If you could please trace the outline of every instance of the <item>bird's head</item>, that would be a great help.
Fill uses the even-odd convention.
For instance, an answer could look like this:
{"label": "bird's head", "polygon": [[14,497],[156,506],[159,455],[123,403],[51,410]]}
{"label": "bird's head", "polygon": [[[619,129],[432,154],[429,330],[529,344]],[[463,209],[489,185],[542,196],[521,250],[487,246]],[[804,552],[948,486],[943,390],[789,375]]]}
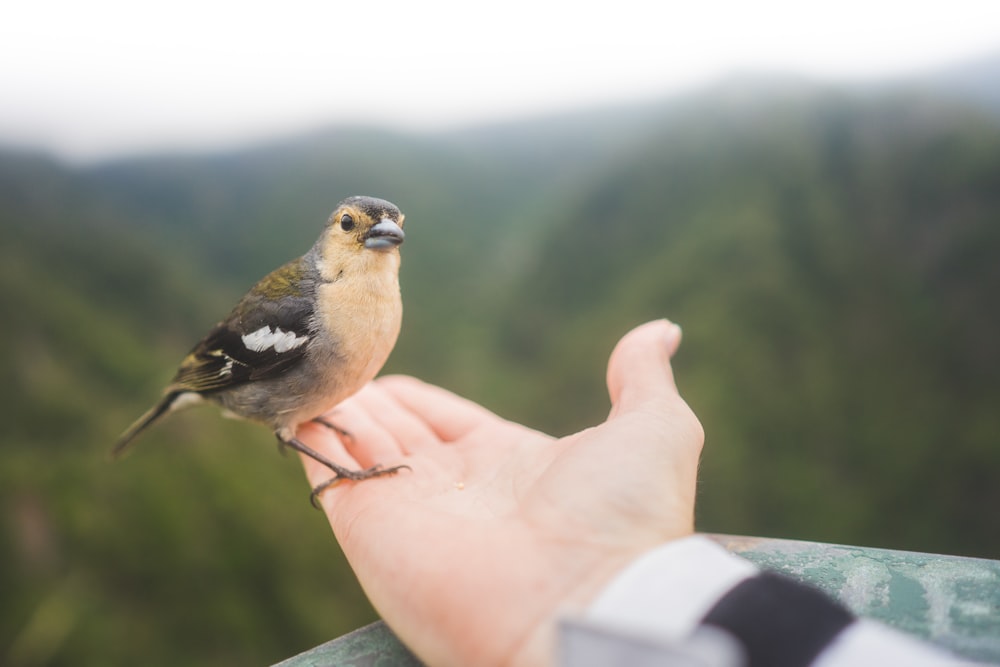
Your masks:
{"label": "bird's head", "polygon": [[403,224],[405,217],[395,205],[386,200],[364,196],[354,196],[343,200],[332,213],[319,243],[320,254],[327,270],[332,270],[338,266],[343,267],[345,263],[354,264],[360,260],[366,267],[370,260],[385,255],[398,257],[398,247],[404,240]]}

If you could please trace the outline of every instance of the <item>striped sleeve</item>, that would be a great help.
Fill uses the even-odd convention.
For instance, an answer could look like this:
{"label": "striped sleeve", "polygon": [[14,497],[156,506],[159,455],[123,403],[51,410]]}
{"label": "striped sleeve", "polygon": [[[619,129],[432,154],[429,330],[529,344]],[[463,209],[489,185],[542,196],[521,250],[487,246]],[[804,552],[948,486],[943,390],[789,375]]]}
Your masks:
{"label": "striped sleeve", "polygon": [[704,537],[694,536],[663,545],[639,557],[607,585],[582,617],[562,621],[558,637],[559,663],[562,667],[587,667],[616,664],[643,665],[675,665],[679,667],[820,667],[897,664],[918,667],[970,665],[920,641],[872,621],[857,619],[850,611],[820,591],[783,575],[762,570]]}

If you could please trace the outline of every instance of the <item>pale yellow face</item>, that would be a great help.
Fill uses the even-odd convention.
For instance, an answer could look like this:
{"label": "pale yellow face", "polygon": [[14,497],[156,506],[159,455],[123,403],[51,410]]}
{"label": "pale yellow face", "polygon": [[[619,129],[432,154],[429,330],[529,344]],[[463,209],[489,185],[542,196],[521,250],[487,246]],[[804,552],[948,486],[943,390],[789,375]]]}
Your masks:
{"label": "pale yellow face", "polygon": [[356,276],[360,273],[374,271],[398,271],[399,261],[399,246],[404,239],[402,229],[405,217],[396,206],[384,200],[367,197],[353,197],[342,202],[332,214],[320,242],[321,248],[320,269],[325,281],[335,281],[349,274]]}

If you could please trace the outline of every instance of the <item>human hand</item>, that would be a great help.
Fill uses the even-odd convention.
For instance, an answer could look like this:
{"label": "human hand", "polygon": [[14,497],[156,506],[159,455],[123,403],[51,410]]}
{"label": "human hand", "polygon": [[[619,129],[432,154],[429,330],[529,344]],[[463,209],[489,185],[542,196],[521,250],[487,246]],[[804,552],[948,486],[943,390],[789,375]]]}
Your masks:
{"label": "human hand", "polygon": [[[353,435],[344,445],[330,430],[312,424],[301,427],[299,437],[335,461],[354,468],[403,463],[411,467],[392,477],[337,484],[320,498],[335,535],[373,605],[401,639],[428,665],[542,665],[552,661],[555,622],[560,615],[582,610],[616,573],[648,548],[693,533],[695,481],[703,434],[698,420],[678,394],[669,361],[680,342],[680,329],[666,321],[654,321],[634,329],[618,343],[609,361],[607,382],[613,406],[607,422],[559,440],[500,418],[484,408],[437,387],[402,376],[380,378],[337,408],[334,421]],[[305,456],[303,461],[312,486],[329,479],[330,470]]]}

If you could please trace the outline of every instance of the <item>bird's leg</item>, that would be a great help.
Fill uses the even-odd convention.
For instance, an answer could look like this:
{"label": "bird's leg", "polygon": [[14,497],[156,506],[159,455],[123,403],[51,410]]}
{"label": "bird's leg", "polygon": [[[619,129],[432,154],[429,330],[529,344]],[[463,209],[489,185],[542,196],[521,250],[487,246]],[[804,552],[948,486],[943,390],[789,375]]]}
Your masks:
{"label": "bird's leg", "polygon": [[[342,439],[353,440],[351,433],[323,417],[322,416],[312,419],[311,421],[322,425],[338,434]],[[279,452],[284,456],[286,453],[287,442],[280,437],[277,438]]]}
{"label": "bird's leg", "polygon": [[406,465],[400,465],[389,468],[385,468],[378,464],[363,470],[352,470],[338,464],[311,448],[295,437],[285,439],[278,435],[279,442],[307,456],[328,467],[335,473],[334,477],[324,482],[313,489],[310,496],[311,504],[318,509],[317,497],[326,489],[344,479],[355,481],[360,481],[376,477],[394,474],[402,469],[411,469]]}

